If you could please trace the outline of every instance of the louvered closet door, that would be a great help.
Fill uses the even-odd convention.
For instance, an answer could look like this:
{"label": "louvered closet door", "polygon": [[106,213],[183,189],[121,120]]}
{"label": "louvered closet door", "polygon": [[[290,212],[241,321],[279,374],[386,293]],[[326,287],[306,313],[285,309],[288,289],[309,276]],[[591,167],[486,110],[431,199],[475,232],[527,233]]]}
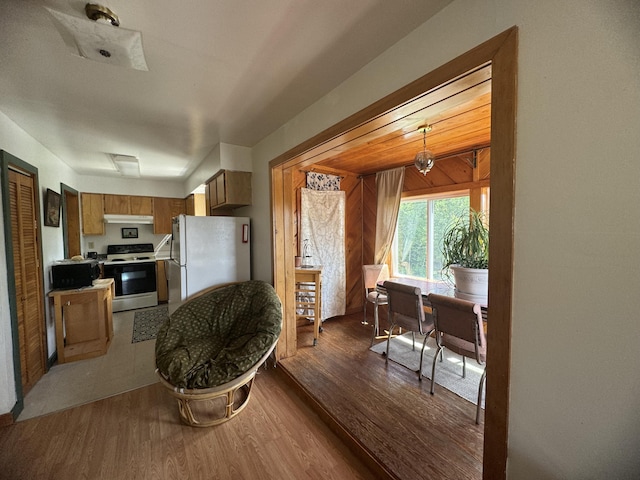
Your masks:
{"label": "louvered closet door", "polygon": [[12,238],[19,338],[23,394],[27,393],[45,372],[46,358],[44,339],[44,320],[42,282],[38,256],[39,250],[36,220],[34,182],[32,177],[10,170],[9,180]]}

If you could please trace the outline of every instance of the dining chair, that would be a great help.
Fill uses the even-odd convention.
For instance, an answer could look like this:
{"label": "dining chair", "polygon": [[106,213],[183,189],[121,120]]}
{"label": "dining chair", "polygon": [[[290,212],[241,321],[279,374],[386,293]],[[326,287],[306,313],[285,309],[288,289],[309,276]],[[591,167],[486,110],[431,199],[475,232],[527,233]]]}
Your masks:
{"label": "dining chair", "polygon": [[415,332],[424,335],[424,339],[421,351],[418,369],[418,380],[422,381],[422,367],[425,347],[428,339],[434,328],[434,324],[432,316],[425,312],[421,290],[417,287],[391,281],[384,281],[384,287],[387,292],[388,308],[390,325],[387,340],[387,346],[385,358],[385,363],[388,363],[389,357],[389,348],[393,330],[397,326],[403,328],[408,331],[412,332],[413,348],[415,351]]}
{"label": "dining chair", "polygon": [[371,302],[374,306],[374,326],[371,344],[372,345],[379,332],[379,328],[378,305],[387,305],[387,296],[378,292],[376,289],[378,282],[387,280],[389,276],[388,264],[376,264],[374,265],[363,265],[362,269],[365,298],[364,305],[364,316],[362,324],[367,325],[368,323],[366,314],[367,310],[367,304]]}
{"label": "dining chair", "polygon": [[[482,366],[486,361],[486,337],[484,331],[482,312],[480,305],[469,301],[453,297],[434,294],[428,294],[428,300],[432,307],[436,334],[437,350],[433,360],[431,380],[431,394],[434,394],[434,387],[437,358],[444,348],[462,356],[463,363],[462,370],[462,378],[466,376],[466,358],[473,358]],[[485,367],[479,382],[477,407],[476,412],[476,424],[479,424],[483,389],[486,377],[486,369]]]}

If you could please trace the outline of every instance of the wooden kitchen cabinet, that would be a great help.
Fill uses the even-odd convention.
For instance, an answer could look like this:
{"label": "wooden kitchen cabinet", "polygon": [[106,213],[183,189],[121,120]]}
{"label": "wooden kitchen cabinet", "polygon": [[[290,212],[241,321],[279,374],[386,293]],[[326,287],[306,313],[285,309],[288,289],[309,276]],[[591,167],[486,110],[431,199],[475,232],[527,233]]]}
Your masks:
{"label": "wooden kitchen cabinet", "polygon": [[185,211],[186,215],[203,216],[207,215],[207,210],[205,202],[205,194],[198,193],[196,194],[190,194],[185,200]]}
{"label": "wooden kitchen cabinet", "polygon": [[104,202],[104,214],[130,214],[130,204],[128,195],[103,194]]}
{"label": "wooden kitchen cabinet", "polygon": [[172,233],[172,226],[171,221],[174,216],[185,213],[185,203],[184,199],[175,198],[153,197],[154,234],[168,234]]}
{"label": "wooden kitchen cabinet", "polygon": [[82,225],[82,230],[84,235],[104,235],[105,229],[103,218],[104,212],[104,199],[102,194],[88,193],[81,193]]}
{"label": "wooden kitchen cabinet", "polygon": [[123,195],[104,194],[104,213],[109,214],[140,215],[153,215],[153,208],[152,197]]}
{"label": "wooden kitchen cabinet", "polygon": [[153,201],[152,197],[140,196],[129,196],[130,204],[130,213],[133,215],[153,215]]}
{"label": "wooden kitchen cabinet", "polygon": [[53,299],[58,362],[62,363],[91,358],[106,354],[113,337],[112,301],[115,294],[114,280],[110,278],[95,280],[93,286],[78,289],[54,290],[49,293],[49,297]]}
{"label": "wooden kitchen cabinet", "polygon": [[231,209],[249,205],[252,203],[251,181],[251,172],[246,172],[226,170],[221,170],[212,177],[206,182],[208,197],[209,214],[216,214],[215,210],[222,209]]}

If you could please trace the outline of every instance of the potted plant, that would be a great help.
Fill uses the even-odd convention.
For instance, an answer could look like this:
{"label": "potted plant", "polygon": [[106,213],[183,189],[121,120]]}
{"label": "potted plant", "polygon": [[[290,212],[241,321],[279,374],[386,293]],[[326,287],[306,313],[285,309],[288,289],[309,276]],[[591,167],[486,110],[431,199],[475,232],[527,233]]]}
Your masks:
{"label": "potted plant", "polygon": [[470,208],[469,214],[457,218],[444,232],[442,252],[444,257],[443,269],[447,275],[450,269],[453,274],[457,296],[473,301],[486,303],[488,288],[489,232],[488,223],[484,215]]}

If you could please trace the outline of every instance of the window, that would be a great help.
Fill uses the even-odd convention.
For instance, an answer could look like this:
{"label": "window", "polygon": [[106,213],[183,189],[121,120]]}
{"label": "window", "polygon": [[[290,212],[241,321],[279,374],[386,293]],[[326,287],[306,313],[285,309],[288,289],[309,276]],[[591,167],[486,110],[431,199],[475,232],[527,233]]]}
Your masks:
{"label": "window", "polygon": [[441,250],[442,239],[445,229],[455,218],[468,212],[470,204],[468,191],[445,195],[424,197],[413,199],[403,199],[400,205],[395,236],[392,248],[392,260],[393,276],[408,276],[424,278],[435,280],[443,280],[442,267],[443,262]]}

